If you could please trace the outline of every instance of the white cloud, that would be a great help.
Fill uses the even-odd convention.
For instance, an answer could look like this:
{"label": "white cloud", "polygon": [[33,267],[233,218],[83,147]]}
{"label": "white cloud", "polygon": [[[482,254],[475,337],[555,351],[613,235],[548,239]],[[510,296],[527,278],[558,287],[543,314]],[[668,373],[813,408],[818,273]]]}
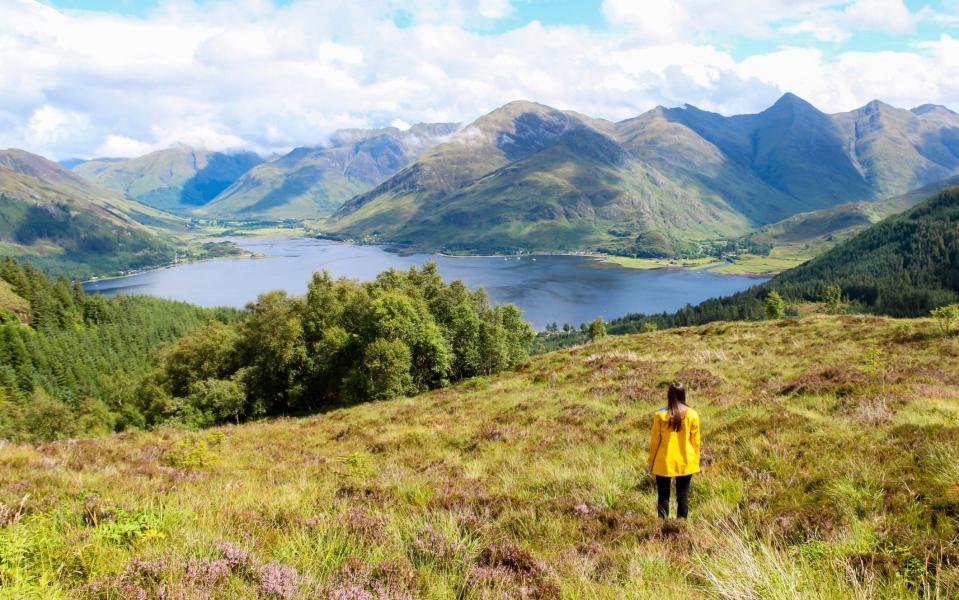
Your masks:
{"label": "white cloud", "polygon": [[27,118],[25,123],[17,128],[17,135],[29,146],[41,152],[51,152],[58,148],[64,147],[80,149],[86,144],[90,142],[93,131],[92,125],[88,116],[84,114],[59,108],[48,104],[44,104],[31,112]]}
{"label": "white cloud", "polygon": [[720,0],[687,0],[642,2],[635,0],[604,0],[602,7],[607,19],[630,29],[637,39],[649,43],[664,41],[694,40],[711,33],[757,36],[809,36],[822,41],[843,41],[856,31],[875,31],[898,34],[909,33],[915,28],[916,18],[902,0],[755,0],[748,2],[731,2]]}
{"label": "white cloud", "polygon": [[604,0],[602,7],[604,14],[609,21],[619,24],[627,24],[635,28],[636,34],[650,41],[675,40],[681,38],[689,28],[690,15],[683,2],[638,2],[634,0]]}
{"label": "white cloud", "polygon": [[158,149],[155,145],[121,135],[109,134],[102,143],[93,152],[94,156],[103,157],[126,157],[143,155]]}
{"label": "white cloud", "polygon": [[915,27],[916,19],[902,0],[858,0],[843,11],[844,16],[862,29],[902,34],[911,32]]}
{"label": "white cloud", "polygon": [[[877,97],[906,107],[925,102],[959,105],[959,46],[949,35],[898,52],[828,53],[809,47],[808,38],[841,39],[854,27],[907,31],[914,17],[897,9],[898,0],[870,6],[874,0],[841,3],[806,0],[743,3],[690,0],[663,10],[637,11],[630,7],[646,3],[606,0],[603,13],[618,26],[608,33],[534,23],[496,35],[472,32],[465,24],[507,17],[514,7],[504,0],[369,0],[297,0],[281,8],[266,0],[169,0],[146,18],[127,18],[95,12],[61,12],[32,0],[5,0],[0,36],[0,146],[18,146],[52,156],[133,155],[179,143],[221,148],[247,147],[264,153],[323,142],[334,129],[427,121],[468,121],[508,101],[525,98],[614,120],[630,117],[655,106],[688,103],[729,114],[763,109],[784,91],[793,91],[828,111],[847,110]],[[796,28],[788,46],[740,60],[710,42],[710,32],[769,35],[786,27]],[[393,22],[398,10],[409,12],[411,25],[402,29]]]}

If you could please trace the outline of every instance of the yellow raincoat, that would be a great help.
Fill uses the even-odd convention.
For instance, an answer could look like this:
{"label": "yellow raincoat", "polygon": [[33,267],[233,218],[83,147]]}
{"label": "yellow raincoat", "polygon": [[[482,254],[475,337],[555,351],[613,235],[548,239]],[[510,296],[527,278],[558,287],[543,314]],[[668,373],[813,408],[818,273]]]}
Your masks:
{"label": "yellow raincoat", "polygon": [[700,423],[698,413],[691,408],[687,408],[680,431],[674,431],[669,427],[667,410],[664,408],[653,415],[649,455],[649,466],[654,476],[673,477],[693,474],[700,472]]}

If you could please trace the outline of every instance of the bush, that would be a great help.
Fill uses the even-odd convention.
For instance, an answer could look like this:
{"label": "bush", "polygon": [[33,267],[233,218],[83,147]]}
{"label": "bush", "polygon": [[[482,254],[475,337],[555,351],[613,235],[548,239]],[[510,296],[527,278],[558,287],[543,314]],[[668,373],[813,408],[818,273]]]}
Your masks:
{"label": "bush", "polygon": [[786,306],[785,300],[782,297],[777,291],[773,290],[766,297],[764,304],[764,311],[767,319],[775,320],[776,319],[781,319],[785,316]]}
{"label": "bush", "polygon": [[830,284],[824,287],[821,300],[827,311],[833,313],[838,312],[842,304],[842,290],[838,285]]}
{"label": "bush", "polygon": [[590,342],[606,337],[607,333],[606,325],[603,317],[598,317],[589,323],[588,328],[587,337]]}
{"label": "bush", "polygon": [[959,331],[959,303],[954,303],[934,309],[930,314],[938,321],[943,331],[947,335],[952,335]]}
{"label": "bush", "polygon": [[64,403],[51,397],[41,390],[37,390],[24,410],[23,419],[24,427],[34,439],[41,441],[49,441],[71,437],[77,433],[77,423],[73,411]]}

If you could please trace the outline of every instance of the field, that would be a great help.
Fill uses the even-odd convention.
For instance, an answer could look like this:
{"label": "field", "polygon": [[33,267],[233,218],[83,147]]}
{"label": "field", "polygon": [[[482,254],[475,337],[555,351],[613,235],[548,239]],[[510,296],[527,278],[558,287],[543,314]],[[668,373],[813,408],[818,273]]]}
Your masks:
{"label": "field", "polygon": [[768,255],[760,255],[744,253],[727,262],[713,257],[708,257],[685,259],[655,258],[636,258],[607,255],[602,257],[603,262],[615,264],[626,268],[643,269],[678,268],[703,269],[718,273],[741,275],[771,276],[797,266],[823,252],[826,248],[811,248],[804,244],[784,244],[773,248]]}
{"label": "field", "polygon": [[[795,321],[717,324],[614,338],[533,358],[516,373],[477,379],[421,396],[342,408],[317,415],[196,431],[131,432],[100,439],[0,447],[0,598],[559,598],[949,598],[959,594],[959,337],[945,337],[934,321],[815,315]],[[686,383],[703,422],[704,472],[693,479],[690,520],[661,522],[655,518],[655,486],[645,472],[649,415],[663,404],[664,385],[676,377]]]}
{"label": "field", "polygon": [[706,268],[714,265],[718,265],[722,264],[712,257],[685,259],[651,258],[637,258],[609,255],[603,256],[603,262],[615,264],[626,268],[643,269],[676,268]]}
{"label": "field", "polygon": [[775,246],[767,255],[743,254],[731,261],[709,269],[714,272],[727,274],[748,275],[774,275],[797,266],[824,252],[826,248],[812,250],[805,244]]}

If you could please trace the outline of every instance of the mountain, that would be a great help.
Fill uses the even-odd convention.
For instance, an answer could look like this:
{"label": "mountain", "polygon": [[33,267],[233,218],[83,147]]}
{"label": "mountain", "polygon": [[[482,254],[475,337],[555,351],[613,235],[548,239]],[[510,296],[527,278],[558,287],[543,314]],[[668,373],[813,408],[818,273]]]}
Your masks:
{"label": "mountain", "polygon": [[297,148],[285,155],[252,168],[198,212],[204,216],[254,218],[314,218],[330,214],[352,196],[365,192],[400,170],[426,150],[455,131],[459,125],[448,123],[418,124],[404,131],[392,127],[369,130],[353,129],[336,131],[327,146]]}
{"label": "mountain", "polygon": [[678,185],[652,164],[636,161],[619,141],[615,124],[529,102],[517,101],[488,114],[422,156],[419,160],[376,188],[347,202],[333,217],[329,228],[347,234],[452,251],[512,251],[520,249],[571,250],[608,244],[642,244],[671,253],[688,249],[674,231],[689,231],[704,237],[716,237],[746,230],[750,224],[718,198]]}
{"label": "mountain", "polygon": [[942,107],[925,105],[909,111],[874,102],[854,111],[829,116],[793,94],[788,94],[759,114],[728,117],[690,107],[668,109],[659,107],[630,120],[614,123],[525,101],[514,102],[485,115],[375,188],[346,202],[325,225],[327,234],[339,237],[397,243],[422,248],[464,252],[532,250],[547,251],[596,250],[642,257],[696,252],[700,241],[738,235],[794,215],[852,201],[881,199],[959,173],[959,116]]}
{"label": "mountain", "polygon": [[162,210],[183,213],[209,202],[251,168],[261,163],[262,159],[253,152],[216,152],[184,146],[177,146],[132,159],[96,159],[84,162],[73,168],[75,172],[102,186],[116,191],[130,198]]}
{"label": "mountain", "polygon": [[0,151],[0,250],[3,254],[27,258],[38,265],[54,272],[82,276],[156,264],[167,260],[174,250],[170,242],[144,223],[174,227],[178,225],[175,218],[123,198],[112,192],[102,189],[60,165],[44,158],[21,150],[9,149]]}

